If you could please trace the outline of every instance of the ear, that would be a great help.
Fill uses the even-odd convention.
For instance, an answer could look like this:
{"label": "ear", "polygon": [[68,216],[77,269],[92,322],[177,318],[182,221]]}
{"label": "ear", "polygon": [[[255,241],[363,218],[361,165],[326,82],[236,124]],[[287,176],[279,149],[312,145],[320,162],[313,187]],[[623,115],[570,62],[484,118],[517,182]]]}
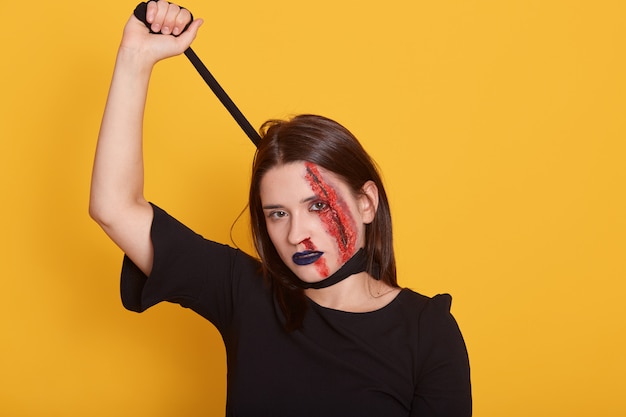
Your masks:
{"label": "ear", "polygon": [[378,206],[379,201],[379,197],[377,185],[373,181],[369,180],[362,186],[358,201],[360,213],[364,224],[370,224],[374,220]]}

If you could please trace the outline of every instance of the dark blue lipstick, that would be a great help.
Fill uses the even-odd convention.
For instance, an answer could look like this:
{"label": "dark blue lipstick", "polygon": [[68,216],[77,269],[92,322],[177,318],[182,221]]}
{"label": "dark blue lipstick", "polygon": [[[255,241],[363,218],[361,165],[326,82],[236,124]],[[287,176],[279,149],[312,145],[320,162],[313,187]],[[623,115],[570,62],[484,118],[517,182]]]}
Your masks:
{"label": "dark blue lipstick", "polygon": [[295,253],[292,257],[293,262],[298,265],[302,266],[311,264],[317,261],[324,253],[320,251],[309,250]]}

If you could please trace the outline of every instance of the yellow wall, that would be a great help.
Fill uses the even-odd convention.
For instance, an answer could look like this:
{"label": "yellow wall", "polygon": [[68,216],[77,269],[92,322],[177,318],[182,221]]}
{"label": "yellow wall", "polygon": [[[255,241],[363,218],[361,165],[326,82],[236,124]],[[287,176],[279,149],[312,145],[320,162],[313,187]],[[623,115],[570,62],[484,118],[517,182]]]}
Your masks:
{"label": "yellow wall", "polygon": [[[353,130],[382,166],[393,204],[401,283],[429,295],[447,291],[454,296],[453,310],[466,336],[472,363],[476,417],[556,416],[626,416],[623,391],[626,368],[626,196],[626,116],[625,3],[621,0],[381,1],[188,1],[185,5],[207,21],[194,48],[256,127],[265,119],[308,111],[334,117]],[[2,1],[2,46],[0,86],[1,301],[0,306],[0,416],[218,416],[223,414],[225,390],[224,350],[215,329],[191,312],[172,305],[160,305],[141,315],[124,311],[117,296],[121,253],[87,216],[89,171],[120,32],[135,3],[127,1],[94,2]],[[229,227],[245,204],[252,146],[183,56],[160,66],[155,73],[147,116],[147,195],[202,234],[229,243]],[[244,221],[234,227],[237,243],[249,248]]]}

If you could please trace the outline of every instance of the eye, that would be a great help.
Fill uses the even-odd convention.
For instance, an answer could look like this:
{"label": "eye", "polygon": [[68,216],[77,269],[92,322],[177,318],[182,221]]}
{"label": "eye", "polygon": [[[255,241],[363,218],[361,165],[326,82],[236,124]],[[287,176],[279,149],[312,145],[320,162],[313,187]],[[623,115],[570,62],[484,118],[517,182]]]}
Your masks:
{"label": "eye", "polygon": [[267,217],[271,219],[279,219],[287,216],[287,214],[285,211],[281,210],[275,210],[268,213]]}
{"label": "eye", "polygon": [[328,208],[328,204],[326,202],[322,201],[316,201],[310,206],[309,210],[312,211],[323,211],[327,209]]}

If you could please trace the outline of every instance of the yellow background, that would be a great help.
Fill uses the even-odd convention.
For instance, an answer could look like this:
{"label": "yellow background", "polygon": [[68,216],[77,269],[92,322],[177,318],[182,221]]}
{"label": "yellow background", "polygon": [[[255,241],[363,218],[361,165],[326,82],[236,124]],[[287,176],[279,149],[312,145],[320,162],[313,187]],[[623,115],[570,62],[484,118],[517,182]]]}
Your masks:
{"label": "yellow background", "polygon": [[[207,21],[193,47],[256,127],[266,119],[304,112],[320,113],[339,120],[354,132],[381,165],[392,203],[401,284],[429,295],[447,291],[454,296],[453,310],[469,346],[476,417],[577,416],[625,416],[626,358],[626,196],[626,114],[625,3],[621,1],[477,0],[455,1],[215,1],[189,0],[185,5]],[[117,291],[121,253],[87,216],[89,181],[95,143],[121,30],[135,3],[128,1],[90,2],[2,1],[2,41],[0,89],[1,302],[0,307],[0,416],[223,416],[226,371],[222,343],[212,326],[188,310],[164,303],[139,316],[122,309]],[[253,147],[183,56],[161,64],[155,71],[146,118],[147,195],[197,231],[216,240],[230,243],[229,230],[245,203]],[[234,242],[249,249],[245,219],[234,224]]]}

